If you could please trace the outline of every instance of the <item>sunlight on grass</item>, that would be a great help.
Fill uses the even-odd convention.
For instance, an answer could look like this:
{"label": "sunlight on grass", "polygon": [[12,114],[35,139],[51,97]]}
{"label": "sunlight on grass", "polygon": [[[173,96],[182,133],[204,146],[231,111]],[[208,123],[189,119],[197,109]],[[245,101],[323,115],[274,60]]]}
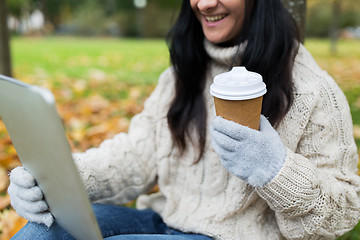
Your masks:
{"label": "sunlight on grass", "polygon": [[63,78],[91,80],[93,78],[99,78],[109,75],[112,80],[126,82],[136,84],[152,84],[156,82],[160,74],[169,64],[167,47],[165,41],[155,40],[147,40],[100,38],[86,38],[52,37],[50,38],[14,38],[12,41],[12,52],[15,72],[15,76],[21,78],[31,78],[35,83],[45,81],[61,82]]}
{"label": "sunlight on grass", "polygon": [[360,40],[341,40],[338,42],[336,55],[330,52],[330,42],[326,39],[306,39],[305,45],[313,55],[316,60],[320,66],[330,74],[336,80],[343,90],[349,90],[356,86],[360,86]]}

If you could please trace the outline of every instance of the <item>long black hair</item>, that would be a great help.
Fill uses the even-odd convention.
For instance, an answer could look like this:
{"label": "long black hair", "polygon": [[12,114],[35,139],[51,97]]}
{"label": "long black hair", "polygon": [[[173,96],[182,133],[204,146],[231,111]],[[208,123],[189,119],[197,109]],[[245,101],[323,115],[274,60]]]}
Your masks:
{"label": "long black hair", "polygon": [[[252,71],[256,72],[262,75],[268,91],[263,100],[262,114],[268,117],[273,126],[277,126],[290,108],[293,101],[293,91],[292,70],[294,58],[297,51],[298,35],[295,21],[283,6],[280,0],[249,0],[251,4],[246,0],[246,16],[243,28],[237,43],[246,42],[246,49],[240,56],[233,56],[241,59],[241,65]],[[182,152],[186,149],[186,141],[187,137],[193,141],[198,141],[199,150],[198,161],[202,156],[205,150],[207,119],[207,111],[203,94],[206,80],[206,73],[210,59],[204,48],[204,36],[201,25],[191,8],[189,0],[183,0],[178,18],[167,37],[171,61],[176,75],[176,93],[167,115],[168,123],[173,139]],[[197,139],[191,139],[193,129]]]}

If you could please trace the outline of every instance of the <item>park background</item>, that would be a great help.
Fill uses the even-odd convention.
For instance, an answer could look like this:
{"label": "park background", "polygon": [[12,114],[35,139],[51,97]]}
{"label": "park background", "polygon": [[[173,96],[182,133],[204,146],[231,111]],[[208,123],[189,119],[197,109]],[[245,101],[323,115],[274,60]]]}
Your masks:
{"label": "park background", "polygon": [[[74,152],[83,151],[91,147],[98,146],[104,139],[112,137],[118,132],[127,130],[131,117],[142,110],[144,101],[154,88],[161,72],[169,66],[169,55],[164,37],[174,21],[181,4],[179,0],[39,0],[6,0],[7,8],[7,24],[9,32],[9,42],[11,75],[25,82],[49,88],[55,96],[59,113],[63,120],[66,133]],[[358,148],[360,147],[360,0],[301,0],[289,2],[306,2],[306,24],[304,28],[304,43],[321,67],[332,75],[344,92],[349,102],[354,122],[354,135]],[[8,176],[9,171],[20,164],[15,150],[2,122],[0,120],[0,240],[8,239],[27,222],[12,210],[6,189],[9,183]],[[360,239],[360,224],[353,230],[340,239]]]}

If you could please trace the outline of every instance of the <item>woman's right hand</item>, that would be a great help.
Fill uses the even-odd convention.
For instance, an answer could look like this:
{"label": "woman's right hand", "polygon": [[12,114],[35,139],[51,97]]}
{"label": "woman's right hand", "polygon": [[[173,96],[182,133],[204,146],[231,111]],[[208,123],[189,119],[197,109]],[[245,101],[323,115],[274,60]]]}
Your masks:
{"label": "woman's right hand", "polygon": [[22,167],[17,167],[11,171],[10,176],[10,184],[8,188],[8,192],[10,197],[12,206],[18,214],[31,222],[40,223],[44,224],[48,227],[50,227],[54,221],[54,217],[52,215],[49,211],[49,208],[44,198],[43,192],[41,190],[36,184],[34,177],[27,171]]}

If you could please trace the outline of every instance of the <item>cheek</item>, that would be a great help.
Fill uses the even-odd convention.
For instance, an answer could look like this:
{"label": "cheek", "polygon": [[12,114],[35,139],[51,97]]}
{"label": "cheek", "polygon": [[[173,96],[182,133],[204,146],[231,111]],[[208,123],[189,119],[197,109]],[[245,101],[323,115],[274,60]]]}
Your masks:
{"label": "cheek", "polygon": [[234,19],[234,31],[239,32],[242,30],[244,22],[244,17],[245,17],[243,12],[239,12]]}
{"label": "cheek", "polygon": [[202,16],[199,11],[198,6],[197,8],[198,0],[190,0],[190,6],[194,14],[198,20],[199,21],[201,22]]}
{"label": "cheek", "polygon": [[235,24],[238,29],[241,29],[243,25],[245,14],[245,1],[241,1],[241,3],[235,6],[235,5],[231,8],[237,10],[233,12],[233,13]]}
{"label": "cheek", "polygon": [[244,21],[244,19],[240,19],[242,20],[238,20],[236,24],[235,23],[236,32],[240,33],[243,27]]}
{"label": "cheek", "polygon": [[190,0],[190,6],[193,12],[194,10],[195,14],[197,9],[197,4],[198,0]]}

